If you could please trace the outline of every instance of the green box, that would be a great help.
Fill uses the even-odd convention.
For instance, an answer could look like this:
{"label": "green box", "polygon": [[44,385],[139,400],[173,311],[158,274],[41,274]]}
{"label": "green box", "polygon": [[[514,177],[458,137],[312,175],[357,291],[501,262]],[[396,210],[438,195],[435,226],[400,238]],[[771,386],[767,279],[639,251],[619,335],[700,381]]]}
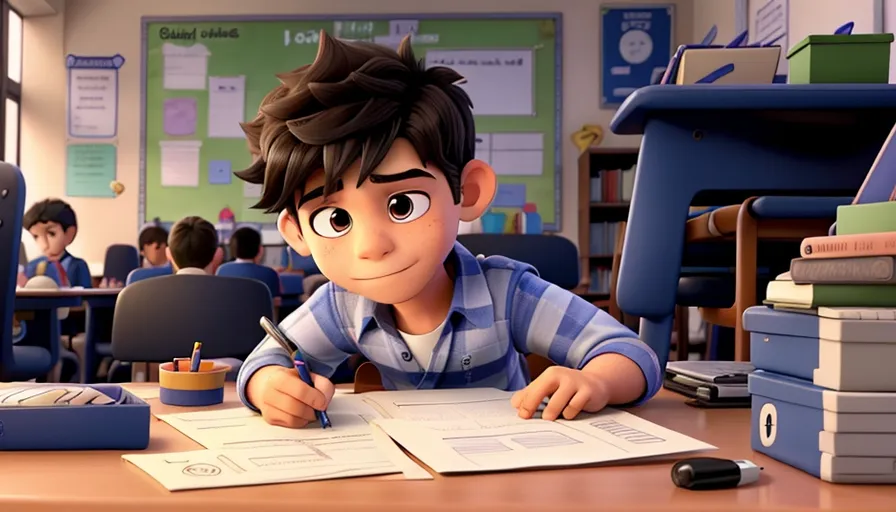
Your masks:
{"label": "green box", "polygon": [[789,62],[788,83],[795,84],[824,83],[888,83],[890,46],[894,39],[894,34],[857,34],[853,35],[810,35],[790,49],[786,56]]}
{"label": "green box", "polygon": [[885,202],[844,205],[837,207],[837,235],[863,234],[896,231],[896,201],[889,201]]}

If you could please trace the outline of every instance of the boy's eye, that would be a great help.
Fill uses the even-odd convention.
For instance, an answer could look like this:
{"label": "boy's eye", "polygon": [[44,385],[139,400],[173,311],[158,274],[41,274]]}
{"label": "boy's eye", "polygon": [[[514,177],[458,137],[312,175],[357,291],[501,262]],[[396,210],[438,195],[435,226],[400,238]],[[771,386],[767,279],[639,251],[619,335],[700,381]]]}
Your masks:
{"label": "boy's eye", "polygon": [[350,231],[352,224],[352,220],[350,214],[344,209],[332,207],[326,207],[313,212],[309,220],[313,231],[318,235],[325,238],[337,238],[346,234]]}
{"label": "boy's eye", "polygon": [[423,216],[428,210],[430,206],[430,198],[426,193],[420,192],[406,192],[393,195],[389,198],[388,205],[388,210],[390,218],[397,223],[409,223]]}

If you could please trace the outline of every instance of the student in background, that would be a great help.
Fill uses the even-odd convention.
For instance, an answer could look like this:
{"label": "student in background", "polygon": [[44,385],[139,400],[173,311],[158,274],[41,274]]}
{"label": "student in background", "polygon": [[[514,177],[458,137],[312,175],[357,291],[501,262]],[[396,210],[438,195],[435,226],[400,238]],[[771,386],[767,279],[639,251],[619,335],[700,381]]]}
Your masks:
{"label": "student in background", "polygon": [[260,264],[264,256],[264,250],[260,233],[254,229],[247,227],[241,227],[233,232],[229,241],[230,255],[234,258],[234,262],[256,264]]}
{"label": "student in background", "polygon": [[33,237],[43,255],[26,265],[25,273],[28,278],[33,277],[40,268],[45,268],[44,262],[55,267],[59,277],[59,286],[92,288],[92,281],[89,268],[85,261],[70,254],[67,249],[76,237],[78,230],[77,218],[70,205],[60,199],[46,199],[33,205],[23,216],[23,226]]}
{"label": "student in background", "polygon": [[168,263],[167,248],[168,232],[162,227],[153,225],[145,228],[140,234],[138,240],[138,245],[142,259],[142,264],[143,268],[161,267]]}
{"label": "student in background", "polygon": [[213,225],[207,221],[197,216],[190,216],[179,221],[173,226],[168,238],[166,252],[167,257],[177,274],[204,274],[213,275],[223,260],[223,251],[218,245],[218,235]]}
{"label": "student in background", "polygon": [[260,264],[264,256],[264,250],[260,233],[255,229],[248,227],[241,227],[232,233],[229,243],[230,253],[234,260],[221,266],[216,274],[227,277],[239,277],[256,279],[264,283],[270,291],[272,297],[280,297],[284,291],[279,274],[273,268]]}

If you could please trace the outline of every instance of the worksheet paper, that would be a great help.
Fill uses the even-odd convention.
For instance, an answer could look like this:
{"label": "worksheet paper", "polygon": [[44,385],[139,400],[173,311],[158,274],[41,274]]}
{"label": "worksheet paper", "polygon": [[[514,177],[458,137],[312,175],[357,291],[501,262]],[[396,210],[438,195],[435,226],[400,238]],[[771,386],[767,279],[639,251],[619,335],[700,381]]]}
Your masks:
{"label": "worksheet paper", "polygon": [[577,466],[715,449],[713,446],[664,428],[625,412],[609,409],[595,415],[583,415],[572,421],[561,420],[552,422],[539,419],[521,420],[510,405],[510,393],[494,390],[439,390],[426,394],[419,391],[390,393],[369,393],[365,399],[376,404],[387,419],[378,419],[373,422],[422,462],[438,473],[455,473],[500,471],[529,468]]}
{"label": "worksheet paper", "polygon": [[148,474],[170,491],[294,482],[402,473],[406,479],[432,479],[431,475],[407,457],[380,429],[369,424],[378,414],[352,395],[338,394],[327,411],[334,428],[323,430],[316,422],[302,429],[291,429],[270,425],[260,415],[241,407],[237,408],[163,415],[157,417],[208,449],[181,453],[143,454],[129,454],[122,457]]}

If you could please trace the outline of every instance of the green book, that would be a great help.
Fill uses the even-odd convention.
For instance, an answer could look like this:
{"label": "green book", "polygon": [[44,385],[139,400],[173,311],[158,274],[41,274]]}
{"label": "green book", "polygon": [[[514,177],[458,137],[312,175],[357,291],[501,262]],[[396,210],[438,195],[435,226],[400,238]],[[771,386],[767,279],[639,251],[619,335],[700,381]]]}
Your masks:
{"label": "green book", "polygon": [[837,235],[863,234],[896,231],[896,201],[846,205],[839,206],[837,210]]}
{"label": "green book", "polygon": [[777,306],[800,309],[808,309],[820,307],[851,307],[884,308],[896,307],[896,285],[881,284],[877,285],[805,284],[795,284],[789,277],[789,273],[785,273],[768,284],[765,302],[771,303]]}

